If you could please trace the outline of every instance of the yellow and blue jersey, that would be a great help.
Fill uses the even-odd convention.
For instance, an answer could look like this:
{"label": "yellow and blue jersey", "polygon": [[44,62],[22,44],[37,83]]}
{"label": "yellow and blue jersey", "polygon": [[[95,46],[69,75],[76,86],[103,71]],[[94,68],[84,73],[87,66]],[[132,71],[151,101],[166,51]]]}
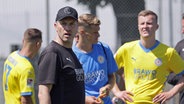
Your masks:
{"label": "yellow and blue jersey", "polygon": [[118,50],[115,55],[115,59],[119,68],[123,67],[124,69],[124,73],[126,89],[127,91],[131,91],[134,95],[132,97],[135,103],[131,103],[127,102],[129,104],[153,104],[152,99],[159,93],[163,91],[164,85],[167,78],[167,77],[171,71],[177,74],[181,74],[184,68],[184,62],[178,54],[174,49],[163,44],[158,41],[156,43],[154,46],[148,49],[141,45],[140,41],[137,40],[132,42],[126,43],[118,49]]}
{"label": "yellow and blue jersey", "polygon": [[21,99],[20,101],[21,96],[31,95],[33,103],[35,104],[34,86],[35,76],[34,69],[30,61],[27,57],[22,56],[18,54],[18,51],[14,51],[16,52],[11,53],[6,60],[4,64],[3,81],[3,87],[5,102],[7,104],[20,104]]}

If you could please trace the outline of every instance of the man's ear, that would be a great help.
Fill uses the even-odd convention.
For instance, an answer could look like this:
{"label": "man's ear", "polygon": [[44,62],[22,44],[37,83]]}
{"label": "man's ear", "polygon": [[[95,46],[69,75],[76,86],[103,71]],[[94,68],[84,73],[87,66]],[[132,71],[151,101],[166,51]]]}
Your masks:
{"label": "man's ear", "polygon": [[157,25],[157,28],[156,29],[160,28],[159,27],[158,23]]}
{"label": "man's ear", "polygon": [[57,22],[55,22],[54,25],[55,29],[57,25]]}
{"label": "man's ear", "polygon": [[24,39],[22,39],[22,43],[24,44]]}
{"label": "man's ear", "polygon": [[36,44],[37,47],[40,47],[42,43],[43,42],[37,41]]}

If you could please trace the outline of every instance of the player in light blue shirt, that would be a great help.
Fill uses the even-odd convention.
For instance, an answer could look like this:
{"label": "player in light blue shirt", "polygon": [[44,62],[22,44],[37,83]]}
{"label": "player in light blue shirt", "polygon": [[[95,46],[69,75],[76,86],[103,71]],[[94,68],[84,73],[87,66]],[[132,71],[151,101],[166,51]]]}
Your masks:
{"label": "player in light blue shirt", "polygon": [[113,86],[115,82],[115,78],[114,74],[117,70],[118,69],[111,50],[108,45],[100,42],[98,42],[99,33],[98,32],[100,29],[99,24],[100,26],[100,20],[95,16],[91,14],[84,14],[80,16],[79,17],[78,21],[79,23],[78,32],[76,36],[76,43],[74,43],[73,48],[74,51],[79,60],[83,67],[85,75],[85,89],[86,99],[86,103],[91,103],[100,104],[102,103],[98,102],[97,98],[101,98],[103,103],[106,104],[112,104],[109,94],[109,92]]}

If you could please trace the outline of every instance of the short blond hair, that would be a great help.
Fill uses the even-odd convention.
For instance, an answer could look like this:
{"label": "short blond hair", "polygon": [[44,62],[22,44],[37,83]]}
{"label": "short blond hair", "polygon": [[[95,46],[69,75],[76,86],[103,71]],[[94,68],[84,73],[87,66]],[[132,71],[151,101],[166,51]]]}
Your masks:
{"label": "short blond hair", "polygon": [[141,16],[154,15],[155,17],[156,22],[157,24],[158,18],[158,17],[156,13],[150,10],[141,10],[143,11],[139,12],[138,17]]}
{"label": "short blond hair", "polygon": [[97,18],[98,17],[92,14],[82,14],[84,15],[80,15],[78,19],[78,24],[79,26],[90,27],[92,25],[100,25],[101,23],[99,19]]}

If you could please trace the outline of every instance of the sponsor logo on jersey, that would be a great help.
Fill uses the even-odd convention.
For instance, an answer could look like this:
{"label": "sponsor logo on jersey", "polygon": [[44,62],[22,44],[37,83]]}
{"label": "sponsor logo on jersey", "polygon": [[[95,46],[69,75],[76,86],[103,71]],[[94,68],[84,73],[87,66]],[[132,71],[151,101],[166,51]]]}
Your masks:
{"label": "sponsor logo on jersey", "polygon": [[130,58],[135,61],[136,61],[136,58],[132,57]]}
{"label": "sponsor logo on jersey", "polygon": [[106,78],[106,74],[104,70],[105,69],[102,69],[98,70],[91,72],[85,74],[85,83],[88,84],[93,84],[97,82],[95,81],[103,82]]}
{"label": "sponsor logo on jersey", "polygon": [[161,66],[162,64],[162,60],[160,58],[156,58],[158,59],[155,59],[155,63],[157,66]]}
{"label": "sponsor logo on jersey", "polygon": [[74,69],[74,70],[76,74],[76,80],[79,81],[84,81],[84,71],[81,67],[81,69]]}
{"label": "sponsor logo on jersey", "polygon": [[104,57],[100,55],[98,57],[98,62],[102,64],[103,62],[104,64]]}

